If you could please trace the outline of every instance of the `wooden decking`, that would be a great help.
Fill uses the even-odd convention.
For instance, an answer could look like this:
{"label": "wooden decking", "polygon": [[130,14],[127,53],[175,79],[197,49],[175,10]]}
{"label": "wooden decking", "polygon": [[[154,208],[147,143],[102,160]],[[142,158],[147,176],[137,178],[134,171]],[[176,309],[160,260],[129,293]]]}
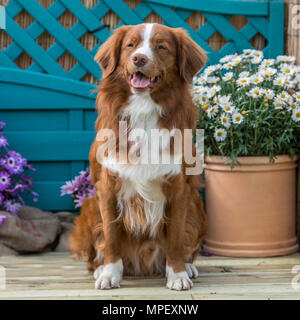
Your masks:
{"label": "wooden decking", "polygon": [[200,273],[199,279],[194,280],[194,287],[189,291],[178,292],[165,289],[165,279],[156,277],[148,278],[139,278],[127,277],[122,281],[120,289],[108,290],[95,290],[93,276],[86,271],[84,262],[73,260],[69,254],[48,253],[48,254],[0,257],[0,265],[6,268],[6,289],[0,290],[0,299],[149,299],[275,299],[300,299],[300,289],[293,289],[291,283],[296,274],[291,273],[293,266],[300,265],[300,253],[291,256],[256,259],[227,258],[214,256],[210,257],[199,256],[196,263]]}

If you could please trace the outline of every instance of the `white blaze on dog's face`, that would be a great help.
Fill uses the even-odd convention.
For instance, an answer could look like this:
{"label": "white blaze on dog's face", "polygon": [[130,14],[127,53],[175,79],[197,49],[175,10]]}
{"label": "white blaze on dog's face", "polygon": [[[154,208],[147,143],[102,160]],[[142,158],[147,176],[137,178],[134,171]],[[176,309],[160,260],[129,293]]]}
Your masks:
{"label": "white blaze on dog's face", "polygon": [[145,24],[143,29],[142,30],[142,45],[137,49],[136,49],[132,55],[133,59],[139,55],[139,54],[142,55],[146,56],[147,59],[152,59],[153,54],[151,46],[151,40],[153,29],[154,24],[152,23],[148,23],[146,24]]}
{"label": "white blaze on dog's face", "polygon": [[175,81],[180,80],[186,82],[191,83],[194,75],[202,68],[205,63],[206,56],[204,52],[188,35],[182,28],[175,29],[155,23],[146,23],[141,25],[131,26],[124,26],[117,29],[112,37],[109,38],[101,47],[95,58],[100,64],[103,70],[103,77],[122,74],[132,91],[136,93],[155,91],[164,86],[172,87]]}

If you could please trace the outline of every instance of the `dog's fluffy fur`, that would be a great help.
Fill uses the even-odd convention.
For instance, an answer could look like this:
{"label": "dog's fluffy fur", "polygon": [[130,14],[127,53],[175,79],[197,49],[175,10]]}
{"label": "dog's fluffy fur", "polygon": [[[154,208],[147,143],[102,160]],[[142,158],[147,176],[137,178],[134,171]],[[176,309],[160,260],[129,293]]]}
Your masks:
{"label": "dog's fluffy fur", "polygon": [[[140,275],[167,274],[167,286],[171,289],[189,289],[192,285],[190,278],[196,275],[196,269],[191,266],[206,231],[206,221],[201,198],[198,192],[199,185],[199,176],[185,175],[186,163],[178,164],[126,164],[104,160],[100,164],[97,160],[97,151],[104,143],[95,139],[90,151],[90,165],[93,183],[97,189],[97,196],[84,202],[80,215],[76,220],[70,243],[72,251],[79,257],[87,260],[89,270],[95,271],[96,288],[107,288],[118,287],[123,273],[130,275]],[[154,128],[171,130],[176,128],[182,131],[186,129],[195,129],[196,111],[190,92],[190,87],[193,77],[205,63],[206,56],[202,49],[181,29],[173,29],[157,24],[143,24],[141,25],[120,27],[101,47],[95,58],[103,69],[103,77],[98,90],[97,109],[99,114],[96,124],[96,130],[111,129],[118,135],[120,119],[127,121],[129,133],[133,128],[142,128],[147,132]],[[137,74],[150,84],[145,88],[136,87],[132,80]],[[132,151],[129,143],[128,152]],[[177,157],[173,152],[172,157]]]}

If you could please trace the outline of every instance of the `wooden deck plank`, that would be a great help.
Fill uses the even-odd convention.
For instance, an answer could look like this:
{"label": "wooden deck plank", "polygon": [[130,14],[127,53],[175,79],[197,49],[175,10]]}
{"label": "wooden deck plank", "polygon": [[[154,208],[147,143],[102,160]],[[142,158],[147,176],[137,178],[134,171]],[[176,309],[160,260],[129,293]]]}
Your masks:
{"label": "wooden deck plank", "polygon": [[291,281],[295,275],[291,272],[293,265],[300,265],[300,253],[285,257],[263,258],[256,259],[252,258],[243,259],[212,256],[213,257],[198,257],[196,264],[200,273],[199,278],[194,281],[194,287],[189,291],[178,292],[165,289],[165,279],[161,277],[149,277],[145,278],[135,277],[125,277],[119,289],[104,291],[94,289],[94,279],[87,271],[84,262],[75,260],[68,254],[64,253],[46,253],[48,254],[0,257],[0,265],[5,267],[7,281],[5,290],[0,290],[0,299],[126,299],[204,299],[296,299],[300,299],[300,291],[292,288]]}

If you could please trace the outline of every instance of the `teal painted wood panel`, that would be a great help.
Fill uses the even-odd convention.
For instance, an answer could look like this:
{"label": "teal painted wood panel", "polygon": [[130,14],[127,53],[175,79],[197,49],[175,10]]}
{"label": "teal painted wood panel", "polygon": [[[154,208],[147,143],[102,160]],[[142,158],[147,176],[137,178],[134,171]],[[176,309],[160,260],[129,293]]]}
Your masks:
{"label": "teal painted wood panel", "polygon": [[[161,17],[165,25],[185,28],[193,39],[208,52],[208,64],[215,64],[222,56],[241,51],[245,48],[252,48],[251,39],[259,33],[266,39],[267,45],[263,50],[266,57],[271,58],[283,53],[284,2],[280,1],[197,0],[145,0],[132,9],[122,0],[100,0],[90,9],[86,8],[80,0],[56,0],[46,9],[37,0],[11,0],[6,6],[6,32],[13,40],[4,50],[0,50],[0,120],[7,123],[5,132],[11,147],[25,156],[38,170],[31,175],[36,182],[36,191],[41,194],[38,204],[28,203],[49,210],[69,210],[74,208],[70,197],[60,197],[60,187],[65,181],[73,178],[78,172],[88,166],[88,152],[95,135],[94,124],[96,118],[94,85],[80,81],[88,74],[100,79],[101,70],[93,58],[100,45],[111,35],[111,30],[100,21],[108,12],[113,11],[121,20],[117,26],[142,23],[152,12]],[[217,53],[206,43],[217,31],[228,41]],[[34,21],[25,31],[14,20],[24,9],[33,17]],[[205,17],[205,23],[195,31],[186,21],[195,11],[199,11]],[[78,61],[68,72],[62,68],[57,61],[67,51]],[[68,10],[78,19],[67,31],[57,20]],[[40,47],[37,40],[44,32],[48,32],[56,41],[46,50]],[[20,69],[15,62],[24,52],[32,57],[33,62],[26,71]],[[98,42],[89,52],[79,41],[87,33],[92,33]],[[229,20],[234,15],[243,15],[249,20],[241,30],[236,30]]]}
{"label": "teal painted wood panel", "polygon": [[60,188],[66,180],[70,180],[82,170],[88,166],[88,155],[90,146],[95,136],[94,123],[96,119],[95,104],[95,96],[92,92],[95,86],[66,78],[20,70],[0,67],[0,120],[6,122],[5,135],[9,142],[9,147],[21,153],[38,170],[30,174],[35,182],[35,189],[40,195],[38,203],[32,202],[29,197],[26,199],[28,204],[48,210],[70,210],[74,209],[70,196],[60,197]]}

